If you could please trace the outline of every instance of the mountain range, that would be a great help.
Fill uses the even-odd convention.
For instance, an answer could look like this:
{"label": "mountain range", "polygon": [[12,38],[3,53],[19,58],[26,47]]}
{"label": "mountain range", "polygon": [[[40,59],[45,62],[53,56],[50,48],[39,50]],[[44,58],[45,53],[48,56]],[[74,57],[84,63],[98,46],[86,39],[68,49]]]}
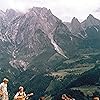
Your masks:
{"label": "mountain range", "polygon": [[[95,18],[91,13],[83,22],[79,22],[77,18],[74,17],[71,22],[63,22],[58,18],[52,14],[51,10],[44,7],[42,8],[38,7],[34,7],[30,9],[25,13],[19,12],[12,9],[8,9],[4,12],[0,9],[0,77],[0,82],[5,76],[10,80],[9,87],[10,99],[12,99],[17,90],[20,85],[24,86],[27,92],[34,92],[35,94],[33,98],[37,99],[41,96],[46,96],[46,100],[62,100],[59,96],[63,93],[67,93],[73,96],[78,100],[88,100],[86,96],[92,97],[90,96],[99,91],[100,79],[100,24],[100,20]],[[77,96],[80,97],[81,98],[77,98]]]}

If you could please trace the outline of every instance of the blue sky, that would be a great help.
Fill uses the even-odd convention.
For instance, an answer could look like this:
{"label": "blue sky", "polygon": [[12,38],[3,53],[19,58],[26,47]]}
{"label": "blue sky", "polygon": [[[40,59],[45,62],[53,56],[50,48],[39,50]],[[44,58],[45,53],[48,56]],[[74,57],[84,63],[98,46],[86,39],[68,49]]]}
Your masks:
{"label": "blue sky", "polygon": [[28,9],[34,7],[32,6],[39,7],[48,7],[46,8],[51,9],[52,13],[64,21],[72,21],[70,20],[74,17],[76,17],[81,21],[83,21],[89,14],[93,14],[96,17],[100,19],[100,0],[0,0],[0,9],[3,10],[9,9],[11,8],[19,10],[23,12],[26,12]]}

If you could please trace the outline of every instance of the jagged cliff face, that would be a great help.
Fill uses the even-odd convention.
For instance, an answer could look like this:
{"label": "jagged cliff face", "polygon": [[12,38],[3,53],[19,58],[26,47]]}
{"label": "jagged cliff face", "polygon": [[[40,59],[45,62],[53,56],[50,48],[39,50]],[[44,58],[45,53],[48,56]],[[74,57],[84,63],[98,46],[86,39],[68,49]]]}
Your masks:
{"label": "jagged cliff face", "polygon": [[86,36],[86,34],[81,24],[78,20],[78,19],[74,17],[71,22],[71,33],[76,36],[84,39]]}
{"label": "jagged cliff face", "polygon": [[[100,20],[96,19],[93,15],[90,14],[87,18],[87,19],[82,22],[79,22],[77,18],[74,17],[71,22],[70,25],[70,29],[72,34],[79,38],[84,39],[82,40],[86,42],[87,41],[87,43],[85,43],[85,45],[89,45],[87,46],[91,45],[88,43],[93,42],[94,42],[94,46],[95,45],[98,43],[94,40],[98,40],[99,42],[99,39],[98,39],[100,36],[99,35],[100,21]],[[84,42],[83,44],[84,46]],[[96,37],[97,36],[99,37]]]}
{"label": "jagged cliff face", "polygon": [[[42,8],[34,7],[24,14],[19,12],[17,12],[11,9],[6,11],[7,12],[1,12],[1,33],[0,31],[1,36],[0,38],[3,43],[7,42],[8,44],[6,47],[6,48],[12,57],[12,59],[10,62],[11,65],[18,66],[24,66],[19,64],[22,64],[20,63],[19,63],[21,59],[21,61],[25,63],[25,70],[27,67],[26,68],[27,62],[26,59],[29,57],[36,56],[40,54],[45,51],[45,50],[50,49],[57,52],[58,53],[64,57],[66,57],[67,58],[64,53],[64,52],[61,47],[57,44],[53,37],[57,34],[55,32],[60,23],[61,24],[62,24],[61,20],[60,20],[51,13],[51,11],[46,8]],[[65,26],[61,29],[62,32],[67,30],[68,32],[68,28]],[[18,65],[17,63],[16,63],[14,62],[18,62]],[[70,33],[69,31],[68,34]],[[19,60],[19,61],[15,61],[18,60]],[[24,58],[24,61],[23,60]],[[26,64],[25,62],[26,61]]]}
{"label": "jagged cliff face", "polygon": [[100,20],[99,20],[95,18],[94,17],[94,16],[90,14],[87,18],[86,20],[81,23],[82,27],[86,29],[88,27],[94,26],[98,26],[99,25],[100,27]]}
{"label": "jagged cliff face", "polygon": [[[82,21],[84,22],[79,22],[77,18],[74,17],[71,22],[71,23],[67,24],[65,23],[67,27],[68,25],[69,30],[70,28],[71,33],[73,33],[75,35],[83,35],[83,36],[85,39],[87,35],[86,30],[88,28],[90,28],[94,26],[100,26],[100,20],[97,19],[92,15],[90,13],[86,20]],[[70,26],[70,27],[69,28],[69,26]]]}

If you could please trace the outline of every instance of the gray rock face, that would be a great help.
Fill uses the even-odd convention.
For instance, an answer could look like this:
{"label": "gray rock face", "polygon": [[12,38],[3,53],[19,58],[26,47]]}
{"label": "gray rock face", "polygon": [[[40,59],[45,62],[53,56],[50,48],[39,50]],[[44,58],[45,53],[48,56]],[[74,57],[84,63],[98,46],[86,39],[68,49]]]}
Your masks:
{"label": "gray rock face", "polygon": [[[62,23],[61,20],[60,20],[51,13],[51,11],[46,8],[33,7],[33,8],[29,10],[29,11],[24,14],[19,12],[17,12],[11,9],[9,10],[5,10],[7,11],[3,13],[5,17],[4,16],[4,20],[2,20],[4,25],[3,26],[1,22],[1,38],[2,42],[6,42],[10,45],[7,45],[7,48],[11,54],[14,59],[10,61],[12,61],[13,62],[18,59],[21,58],[20,60],[21,60],[25,58],[39,55],[42,52],[46,49],[53,49],[60,54],[65,57],[66,57],[63,52],[63,51],[56,42],[51,42],[54,41],[52,37],[59,23]],[[5,21],[5,25],[4,23]],[[18,62],[19,60],[18,61],[15,62]]]}
{"label": "gray rock face", "polygon": [[51,30],[55,30],[54,29],[57,25],[57,24],[60,20],[51,13],[51,11],[46,8],[43,8],[33,7],[30,11],[26,13],[26,17],[29,18],[31,18],[30,23],[31,21],[30,25],[32,22],[33,27],[35,27],[35,28],[34,32],[36,29],[41,29],[44,33],[49,34],[51,32],[53,31]]}
{"label": "gray rock face", "polygon": [[[23,46],[30,50],[30,47],[32,51],[33,49],[33,54],[37,55],[39,52],[40,50],[41,52],[40,47],[42,50],[47,43],[48,45],[48,40],[51,41],[48,39],[52,39],[50,37],[53,31],[57,25],[58,21],[61,21],[53,15],[50,10],[49,10],[45,8],[32,7],[34,8],[31,9],[25,14],[16,18],[16,19],[11,22],[8,32],[8,34],[7,34],[10,39],[16,46],[22,44],[20,45],[25,45]],[[40,40],[41,39],[43,40]]]}
{"label": "gray rock face", "polygon": [[71,32],[71,23],[69,22],[63,22],[68,28]]}
{"label": "gray rock face", "polygon": [[78,19],[74,17],[71,22],[72,23],[65,23],[65,24],[69,29],[72,35],[73,35],[79,38],[85,38],[86,36],[85,30],[83,29],[81,24],[78,20]]}
{"label": "gray rock face", "polygon": [[88,29],[86,28],[91,28],[92,26],[98,31],[99,30],[98,27],[94,27],[97,26],[99,26],[100,28],[100,20],[96,19],[93,15],[89,14],[89,17],[88,15],[87,19],[80,23],[77,18],[74,17],[71,22],[72,23],[66,23],[68,22],[64,23],[66,22],[63,23],[68,27],[71,32],[71,34],[72,34],[77,37],[83,39],[87,38],[87,35],[88,37],[86,30]]}
{"label": "gray rock face", "polygon": [[100,20],[96,19],[93,15],[90,14],[87,18],[86,20],[81,23],[82,27],[85,29],[88,27],[95,26],[99,25],[100,27]]}
{"label": "gray rock face", "polygon": [[2,19],[5,15],[5,14],[1,9],[0,12],[0,17],[2,17]]}
{"label": "gray rock face", "polygon": [[7,20],[9,24],[11,21],[12,21],[22,13],[18,12],[14,11],[16,10],[11,9],[7,9],[5,13],[5,16],[6,22]]}
{"label": "gray rock face", "polygon": [[74,17],[71,22],[71,32],[75,34],[80,33],[78,32],[83,31],[82,26],[81,28],[81,23],[79,22],[77,18]]}
{"label": "gray rock face", "polygon": [[72,35],[73,33],[76,37],[77,36],[81,38],[85,38],[86,34],[84,30],[81,25],[81,24],[78,20],[78,19],[74,17],[72,20],[71,25],[71,29]]}

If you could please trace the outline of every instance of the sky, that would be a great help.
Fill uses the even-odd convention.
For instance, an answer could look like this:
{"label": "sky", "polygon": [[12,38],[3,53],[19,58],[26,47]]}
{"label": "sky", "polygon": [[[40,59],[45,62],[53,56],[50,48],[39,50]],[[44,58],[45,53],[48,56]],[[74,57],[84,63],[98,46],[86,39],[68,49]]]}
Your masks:
{"label": "sky", "polygon": [[24,12],[26,12],[28,9],[34,7],[32,6],[37,7],[45,7],[49,9],[51,9],[52,13],[62,20],[63,21],[70,22],[73,17],[75,17],[79,19],[79,21],[82,21],[87,18],[88,15],[90,14],[95,15],[93,16],[99,19],[100,19],[100,0],[0,0],[0,9],[5,11],[7,9],[12,9],[10,8]]}

